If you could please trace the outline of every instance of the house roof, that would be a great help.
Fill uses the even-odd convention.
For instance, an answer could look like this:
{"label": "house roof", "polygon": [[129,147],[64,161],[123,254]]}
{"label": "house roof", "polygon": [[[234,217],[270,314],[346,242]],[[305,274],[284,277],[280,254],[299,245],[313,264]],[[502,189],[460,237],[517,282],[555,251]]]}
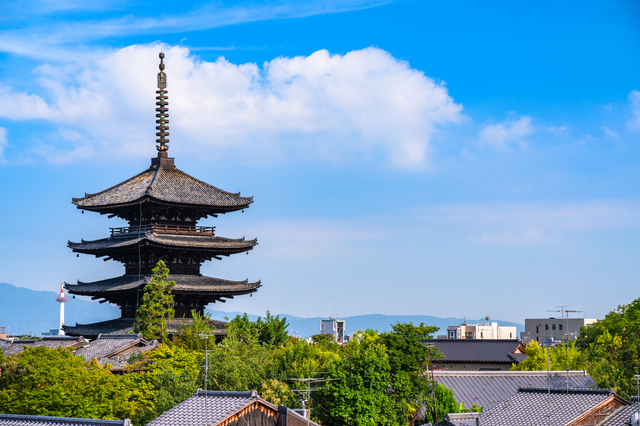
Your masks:
{"label": "house roof", "polygon": [[480,413],[473,412],[471,413],[456,413],[446,414],[443,421],[438,422],[438,426],[477,426],[478,417]]}
{"label": "house roof", "polygon": [[199,180],[183,172],[171,164],[159,165],[152,165],[150,168],[129,179],[103,191],[93,194],[87,194],[81,198],[73,198],[72,202],[81,209],[97,211],[109,211],[110,209],[139,203],[145,200],[181,206],[189,205],[202,207],[208,210],[209,214],[222,213],[248,208],[253,201],[253,197],[243,197],[238,193],[230,193]]}
{"label": "house roof", "polygon": [[640,411],[640,402],[634,402],[633,404],[625,407],[623,407],[618,410],[604,421],[601,426],[629,426],[631,417],[635,413]]}
{"label": "house roof", "polygon": [[93,419],[71,418],[44,416],[21,415],[11,414],[0,414],[0,426],[55,426],[59,425],[76,426],[114,426],[118,425],[123,426],[131,426],[129,419],[121,420],[107,420]]}
{"label": "house roof", "polygon": [[195,395],[161,415],[146,425],[149,426],[181,426],[204,425],[216,425],[228,418],[253,404],[258,403],[268,408],[277,416],[277,407],[262,399],[258,395],[256,391],[246,392],[204,391],[198,390]]}
{"label": "house roof", "polygon": [[576,371],[551,371],[548,376],[546,371],[448,371],[436,370],[433,377],[440,383],[453,390],[456,399],[459,403],[464,402],[465,409],[471,409],[473,402],[486,411],[506,399],[516,394],[519,388],[531,387],[542,388],[547,387],[549,378],[552,389],[566,389],[568,379],[569,389],[582,389],[597,388],[597,384],[584,370]]}
{"label": "house roof", "polygon": [[431,344],[437,348],[446,358],[436,361],[440,363],[455,362],[468,362],[505,363],[509,364],[520,361],[513,355],[524,352],[524,347],[519,340],[512,339],[433,339],[422,342],[425,344]]}
{"label": "house roof", "polygon": [[[611,404],[610,408],[614,410],[628,403],[614,394],[613,390],[569,390],[553,390],[549,393],[548,389],[540,388],[521,388],[516,394],[481,414],[479,418],[481,426],[540,425],[567,426],[598,408]],[[548,423],[548,413],[552,414]]]}
{"label": "house roof", "polygon": [[25,347],[30,348],[43,346],[54,349],[58,347],[73,347],[74,349],[81,346],[86,343],[82,336],[78,337],[72,336],[44,336],[39,340],[15,340],[8,345],[3,347],[3,351],[4,355],[14,355],[23,352]]}
{"label": "house roof", "polygon": [[150,342],[144,339],[141,334],[100,334],[98,338],[88,343],[84,346],[76,350],[75,355],[84,357],[87,361],[95,358],[99,363],[104,364],[108,362],[116,368],[120,368],[128,363],[129,357],[135,353],[148,351],[156,348],[158,344],[157,341]]}
{"label": "house roof", "polygon": [[140,245],[148,245],[165,248],[195,249],[199,251],[205,250],[224,255],[237,253],[252,249],[257,243],[257,239],[249,240],[245,240],[245,238],[233,239],[209,235],[184,235],[160,234],[151,230],[140,234],[135,234],[122,238],[107,238],[89,241],[82,240],[78,243],[69,241],[68,246],[75,252],[91,254],[102,254],[112,251],[124,250],[133,248],[137,249]]}
{"label": "house roof", "polygon": [[[76,324],[75,326],[63,325],[63,328],[67,334],[75,336],[93,336],[113,334],[128,334],[133,331],[135,318],[118,318],[111,320],[87,324]],[[168,324],[168,333],[176,333],[179,327],[183,325],[193,325],[193,318],[174,318]],[[214,334],[221,336],[225,334],[227,325],[224,321],[210,320],[208,325],[214,330]]]}
{"label": "house roof", "polygon": [[[176,284],[171,293],[214,293],[237,294],[244,294],[256,291],[261,285],[260,281],[253,283],[249,283],[248,280],[240,281],[233,281],[199,275],[188,275],[170,274],[168,280],[176,282]],[[65,287],[71,294],[86,295],[92,296],[96,294],[126,292],[139,288],[143,288],[151,281],[152,275],[146,274],[144,275],[124,275],[119,277],[98,281],[85,283],[80,281],[76,284],[71,284],[65,283]]]}

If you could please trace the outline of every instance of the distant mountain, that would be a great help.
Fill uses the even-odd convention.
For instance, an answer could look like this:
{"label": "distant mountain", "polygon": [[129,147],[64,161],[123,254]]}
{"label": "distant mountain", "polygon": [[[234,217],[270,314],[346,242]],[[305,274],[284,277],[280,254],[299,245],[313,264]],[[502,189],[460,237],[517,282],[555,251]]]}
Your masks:
{"label": "distant mountain", "polygon": [[[59,304],[54,299],[59,296],[59,292],[39,291],[18,287],[4,283],[0,283],[0,327],[6,327],[11,334],[40,334],[54,328],[57,329],[59,324]],[[65,305],[65,323],[71,325],[77,323],[88,323],[112,319],[120,316],[120,309],[116,306],[107,303],[101,304],[97,302],[71,298]]]}
{"label": "distant mountain", "polygon": [[[398,323],[412,323],[416,325],[423,323],[441,328],[436,334],[446,334],[446,328],[451,325],[456,325],[461,324],[464,320],[468,323],[478,323],[487,321],[484,318],[476,320],[448,317],[450,318],[442,318],[424,315],[393,315],[370,314],[347,317],[340,317],[345,321],[346,333],[351,334],[356,331],[370,329],[378,330],[379,332],[390,331],[392,325]],[[327,318],[318,317],[302,318],[286,314],[279,314],[280,318],[286,317],[289,324],[289,331],[307,337],[319,333],[320,329],[320,321]],[[223,320],[225,316],[231,319],[242,312],[226,312],[211,310],[206,310],[212,314],[212,319]],[[501,326],[516,326],[517,335],[513,338],[519,338],[520,332],[524,330],[524,324],[509,322],[498,320],[491,320]],[[257,319],[258,315],[247,315],[252,320]]]}
{"label": "distant mountain", "polygon": [[[0,282],[0,327],[6,327],[11,334],[40,334],[58,326],[59,316],[59,305],[55,300],[59,293],[48,291],[37,291]],[[448,326],[463,323],[463,318],[444,318],[422,315],[391,315],[371,314],[340,318],[346,320],[346,331],[348,335],[358,330],[373,329],[383,332],[391,330],[391,324],[411,322],[415,324],[423,323],[440,327],[438,334],[444,334]],[[101,304],[97,302],[71,298],[65,305],[65,323],[70,325],[91,323],[120,317],[120,311],[118,307],[107,303]],[[319,333],[321,317],[303,318],[281,313],[279,317],[286,317],[290,331],[299,335],[309,336]],[[223,320],[225,316],[232,318],[242,312],[225,312],[213,310],[206,310],[212,314],[212,319]],[[525,328],[523,324],[494,320],[500,325],[516,326],[518,334]],[[485,319],[473,320],[466,319],[467,323],[481,322]],[[249,319],[256,320],[258,315],[249,315]]]}

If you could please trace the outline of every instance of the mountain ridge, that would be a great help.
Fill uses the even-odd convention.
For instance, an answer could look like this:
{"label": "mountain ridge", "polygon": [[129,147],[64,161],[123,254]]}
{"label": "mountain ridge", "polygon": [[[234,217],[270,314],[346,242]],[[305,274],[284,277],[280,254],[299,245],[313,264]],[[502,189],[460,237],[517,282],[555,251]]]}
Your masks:
{"label": "mountain ridge", "polygon": [[[43,290],[34,290],[5,283],[0,283],[0,327],[5,326],[9,334],[40,334],[58,327],[59,315],[59,306],[54,300],[60,293]],[[444,318],[426,315],[401,315],[367,314],[339,318],[345,320],[347,334],[351,334],[357,330],[374,329],[382,332],[391,330],[391,325],[400,322],[424,323],[437,326],[441,329],[435,334],[444,334],[447,326],[460,324],[464,319],[452,317]],[[65,306],[65,324],[84,324],[112,319],[121,316],[118,306],[71,297]],[[302,336],[310,336],[319,333],[321,317],[303,318],[287,314],[276,314],[282,317],[286,317],[289,324],[289,332]],[[209,309],[205,311],[211,313],[212,319],[223,320],[225,316],[231,319],[237,315],[243,315],[243,312],[227,312]],[[524,328],[523,324],[497,320],[492,320],[500,325],[517,326],[517,337]],[[251,320],[257,319],[259,315],[247,314]],[[485,320],[467,320],[468,323],[486,321]]]}

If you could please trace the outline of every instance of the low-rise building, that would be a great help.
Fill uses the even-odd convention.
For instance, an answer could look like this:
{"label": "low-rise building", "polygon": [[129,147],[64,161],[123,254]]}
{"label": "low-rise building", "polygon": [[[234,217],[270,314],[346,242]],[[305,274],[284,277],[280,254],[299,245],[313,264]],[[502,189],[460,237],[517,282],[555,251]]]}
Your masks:
{"label": "low-rise building", "polygon": [[576,340],[580,332],[580,328],[595,323],[598,319],[582,318],[552,318],[534,319],[525,319],[525,329],[521,334],[520,338],[523,343],[527,344],[531,341],[535,341],[541,344],[553,344],[567,339]]}
{"label": "low-rise building", "polygon": [[526,359],[525,348],[518,339],[497,339],[493,340],[481,339],[433,339],[422,342],[426,345],[433,345],[444,355],[444,359],[433,359],[433,366],[437,369],[460,370],[509,370],[512,366]]}
{"label": "low-rise building", "polygon": [[337,319],[330,316],[328,320],[321,320],[320,327],[320,334],[331,334],[338,343],[342,343],[348,340],[347,336],[345,335],[346,321]]}
{"label": "low-rise building", "polygon": [[483,323],[478,323],[462,324],[455,326],[449,326],[447,329],[447,339],[516,339],[517,335],[516,326],[498,326],[498,322],[485,322]]}

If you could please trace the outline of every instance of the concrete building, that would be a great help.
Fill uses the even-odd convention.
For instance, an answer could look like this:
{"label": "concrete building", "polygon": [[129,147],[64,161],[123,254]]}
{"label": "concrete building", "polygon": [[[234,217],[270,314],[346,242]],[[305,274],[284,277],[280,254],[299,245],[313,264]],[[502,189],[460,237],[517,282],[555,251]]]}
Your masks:
{"label": "concrete building", "polygon": [[531,341],[536,341],[541,344],[552,344],[563,341],[567,337],[573,340],[577,339],[581,327],[595,323],[598,319],[580,318],[555,318],[534,319],[525,319],[525,329],[521,334],[521,340],[525,345]]}
{"label": "concrete building", "polygon": [[347,336],[345,334],[345,326],[346,324],[344,320],[335,319],[331,315],[328,320],[321,320],[320,327],[320,334],[331,334],[338,343],[342,343],[348,340]]}
{"label": "concrete building", "polygon": [[497,322],[485,322],[478,324],[461,324],[457,326],[449,326],[447,329],[447,339],[516,339],[517,335],[516,326],[498,326]]}

